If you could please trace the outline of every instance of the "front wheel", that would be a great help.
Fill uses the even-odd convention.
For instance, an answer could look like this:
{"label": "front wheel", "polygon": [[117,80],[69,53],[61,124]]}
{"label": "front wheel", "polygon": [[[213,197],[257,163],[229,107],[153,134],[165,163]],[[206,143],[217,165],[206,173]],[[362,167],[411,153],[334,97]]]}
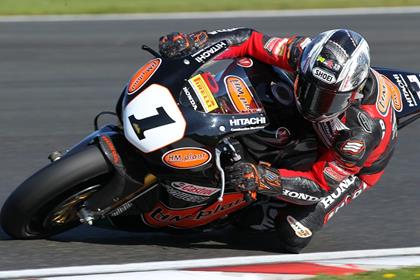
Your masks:
{"label": "front wheel", "polygon": [[0,222],[5,232],[13,238],[22,239],[30,239],[45,238],[65,231],[80,224],[77,212],[82,204],[95,192],[100,189],[109,178],[113,168],[107,161],[102,153],[96,145],[91,145],[82,150],[58,160],[41,169],[21,184],[10,196],[6,201],[1,211]]}

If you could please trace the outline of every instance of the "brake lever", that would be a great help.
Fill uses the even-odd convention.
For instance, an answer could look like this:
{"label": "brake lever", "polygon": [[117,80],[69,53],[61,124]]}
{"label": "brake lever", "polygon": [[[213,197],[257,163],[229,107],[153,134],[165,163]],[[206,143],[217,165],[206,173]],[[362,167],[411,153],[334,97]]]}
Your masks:
{"label": "brake lever", "polygon": [[219,202],[222,202],[225,190],[225,173],[221,165],[220,156],[223,153],[218,149],[216,147],[215,151],[216,159],[216,166],[218,169],[220,173],[221,181],[221,190],[220,195],[218,199]]}

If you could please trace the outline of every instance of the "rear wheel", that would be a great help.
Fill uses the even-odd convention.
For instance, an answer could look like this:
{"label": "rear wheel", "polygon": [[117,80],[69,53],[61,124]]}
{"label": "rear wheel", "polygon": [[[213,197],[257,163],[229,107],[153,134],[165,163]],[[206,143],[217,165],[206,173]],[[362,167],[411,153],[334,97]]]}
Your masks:
{"label": "rear wheel", "polygon": [[112,172],[112,167],[107,161],[97,146],[91,145],[80,151],[52,163],[31,176],[12,193],[3,206],[0,216],[0,222],[5,232],[14,238],[23,239],[29,239],[44,238],[64,231],[76,226],[80,223],[77,213],[83,203],[95,192],[100,189],[109,178]]}

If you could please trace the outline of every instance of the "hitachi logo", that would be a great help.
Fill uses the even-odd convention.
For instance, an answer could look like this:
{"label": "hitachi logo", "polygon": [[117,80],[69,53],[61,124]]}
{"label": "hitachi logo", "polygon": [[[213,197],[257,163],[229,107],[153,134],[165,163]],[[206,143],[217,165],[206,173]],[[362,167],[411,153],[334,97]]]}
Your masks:
{"label": "hitachi logo", "polygon": [[234,119],[230,120],[230,125],[233,126],[240,126],[253,125],[266,124],[266,118],[264,117],[255,117],[253,118],[248,118]]}
{"label": "hitachi logo", "polygon": [[413,99],[409,92],[408,93],[407,87],[403,79],[398,74],[394,74],[393,76],[395,79],[399,87],[402,91],[405,98],[409,106],[410,107],[414,107],[418,105],[416,104],[415,104]]}
{"label": "hitachi logo", "polygon": [[326,209],[334,203],[336,199],[341,197],[341,196],[354,182],[356,178],[355,176],[352,176],[342,181],[340,184],[332,194],[323,198],[321,201],[323,204],[325,209]]}
{"label": "hitachi logo", "polygon": [[223,48],[227,47],[227,45],[225,42],[221,42],[207,49],[202,52],[198,52],[198,53],[192,55],[193,57],[196,56],[195,59],[197,62],[202,63],[206,61],[210,56],[218,52]]}

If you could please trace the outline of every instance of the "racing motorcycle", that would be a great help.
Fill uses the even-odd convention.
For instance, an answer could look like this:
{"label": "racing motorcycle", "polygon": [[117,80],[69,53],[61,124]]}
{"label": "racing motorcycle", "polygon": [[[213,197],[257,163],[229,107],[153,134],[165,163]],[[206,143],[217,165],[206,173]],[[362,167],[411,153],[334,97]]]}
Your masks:
{"label": "racing motorcycle", "polygon": [[[221,61],[214,59],[229,47],[227,41],[220,41],[196,53],[176,59],[163,58],[151,48],[142,46],[155,57],[136,72],[125,87],[116,107],[117,124],[109,124],[99,128],[98,121],[100,114],[95,118],[95,131],[73,147],[64,152],[53,152],[50,156],[51,163],[28,178],[12,193],[3,206],[0,219],[3,230],[13,238],[24,239],[44,238],[65,231],[82,223],[135,231],[173,231],[210,229],[221,225],[234,224],[249,216],[243,214],[264,198],[255,199],[252,194],[240,192],[225,183],[225,167],[241,160],[256,162],[269,162],[276,167],[304,169],[315,159],[318,143],[310,124],[301,118],[294,103],[293,78],[290,74],[278,68],[247,58]],[[380,68],[374,68],[383,75],[382,91],[376,105],[386,112],[396,113],[395,122],[399,129],[420,117],[420,74]]]}

